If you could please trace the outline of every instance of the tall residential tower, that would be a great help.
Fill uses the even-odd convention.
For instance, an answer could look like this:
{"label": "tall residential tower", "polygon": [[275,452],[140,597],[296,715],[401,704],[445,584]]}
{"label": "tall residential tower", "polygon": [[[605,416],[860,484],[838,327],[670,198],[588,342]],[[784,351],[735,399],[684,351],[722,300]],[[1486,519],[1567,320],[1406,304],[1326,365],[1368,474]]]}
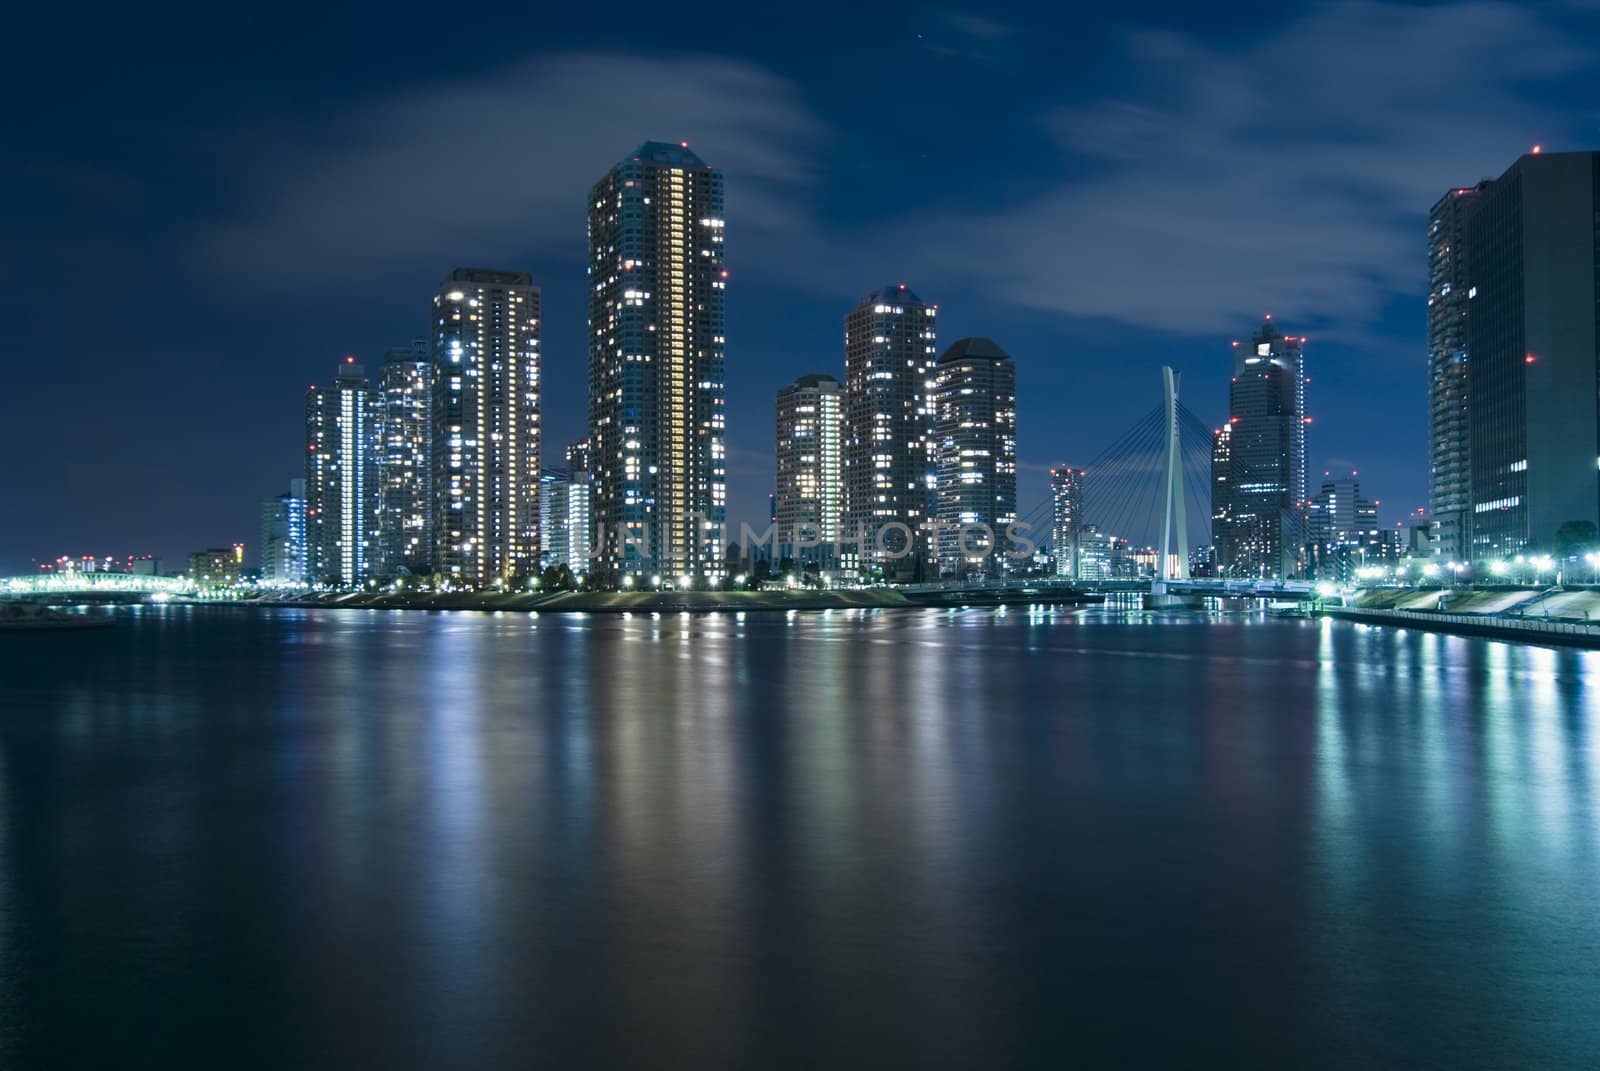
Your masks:
{"label": "tall residential tower", "polygon": [[432,369],[427,341],[418,339],[408,346],[388,350],[381,372],[375,398],[380,451],[379,459],[380,501],[377,573],[392,576],[402,568],[418,573],[427,571],[434,551],[431,534],[431,425]]}
{"label": "tall residential tower", "polygon": [[1052,504],[1052,522],[1051,539],[1056,575],[1073,579],[1080,578],[1080,555],[1083,530],[1083,497],[1086,471],[1064,465],[1050,469],[1049,474]]}
{"label": "tall residential tower", "polygon": [[843,424],[841,383],[830,375],[816,374],[803,376],[778,392],[776,403],[776,485],[774,517],[783,554],[801,560],[831,563],[835,543],[839,537],[843,506],[843,469],[842,446]]}
{"label": "tall residential tower", "polygon": [[935,467],[932,400],[937,310],[903,285],[884,287],[867,294],[845,318],[845,532],[846,562],[865,570],[881,567],[886,577],[908,579],[924,574],[927,563],[927,525],[934,497]]}
{"label": "tall residential tower", "polygon": [[363,367],[349,356],[340,366],[332,387],[311,387],[306,397],[306,581],[341,586],[354,586],[371,576],[376,549],[376,526],[379,502],[376,457],[378,445],[370,388]]}
{"label": "tall residential tower", "polygon": [[723,175],[682,144],[647,142],[609,171],[592,189],[589,200],[589,423],[595,522],[603,540],[596,565],[609,579],[620,581],[622,573],[718,578],[724,566],[721,544],[726,502],[724,339]]}
{"label": "tall residential tower", "polygon": [[440,286],[433,300],[431,441],[433,568],[469,588],[481,588],[537,572],[539,555],[540,397],[541,294],[527,273],[464,268],[453,271]]}
{"label": "tall residential tower", "polygon": [[1016,443],[1015,366],[1010,356],[989,338],[961,338],[941,355],[934,370],[933,397],[937,534],[934,547],[941,573],[997,575],[1009,569],[1007,530],[1016,520]]}

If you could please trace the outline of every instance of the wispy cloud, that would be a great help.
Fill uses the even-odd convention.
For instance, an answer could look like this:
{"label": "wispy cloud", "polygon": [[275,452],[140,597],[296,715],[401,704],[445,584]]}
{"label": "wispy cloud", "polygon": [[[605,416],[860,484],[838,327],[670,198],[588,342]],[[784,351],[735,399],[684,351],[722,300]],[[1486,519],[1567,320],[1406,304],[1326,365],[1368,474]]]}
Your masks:
{"label": "wispy cloud", "polygon": [[924,49],[935,56],[971,60],[987,63],[1011,56],[1015,27],[984,15],[970,13],[948,12],[936,16],[929,20],[927,27],[917,35]]}
{"label": "wispy cloud", "polygon": [[1188,333],[1219,331],[1266,310],[1293,317],[1301,324],[1360,324],[1374,319],[1388,294],[1421,290],[1421,215],[1444,189],[1497,170],[1534,142],[1559,143],[1575,134],[1527,104],[1521,87],[1570,75],[1589,63],[1589,51],[1567,40],[1535,11],[1503,4],[1467,3],[1428,7],[1355,2],[1322,7],[1246,45],[1217,47],[1180,34],[1140,32],[1124,38],[1126,91],[1086,105],[1063,106],[1045,117],[1046,131],[1079,176],[1024,204],[953,222],[926,251],[944,272],[1022,305]]}
{"label": "wispy cloud", "polygon": [[237,212],[200,239],[210,259],[269,283],[291,285],[404,263],[495,263],[560,246],[581,250],[584,196],[602,173],[646,137],[686,141],[729,175],[729,212],[744,234],[792,234],[809,228],[805,196],[820,174],[815,150],[825,131],[790,83],[749,64],[708,56],[649,57],[604,53],[549,56],[475,79],[425,88],[356,108],[318,128],[290,131],[240,154]]}

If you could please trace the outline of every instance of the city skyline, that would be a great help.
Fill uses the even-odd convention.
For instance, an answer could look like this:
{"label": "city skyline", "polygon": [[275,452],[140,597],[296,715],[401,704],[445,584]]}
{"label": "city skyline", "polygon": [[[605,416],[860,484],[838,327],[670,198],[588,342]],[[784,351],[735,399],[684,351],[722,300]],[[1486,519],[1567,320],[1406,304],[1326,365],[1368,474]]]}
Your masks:
{"label": "city skyline", "polygon": [[[376,380],[349,354],[329,387],[308,388],[302,534],[285,516],[296,487],[261,503],[261,577],[350,587],[374,578],[430,573],[477,590],[526,581],[547,566],[571,566],[614,587],[653,575],[722,583],[726,541],[725,268],[724,176],[682,143],[647,141],[607,172],[590,192],[588,435],[567,445],[564,470],[540,467],[542,290],[525,271],[455,268],[434,293],[432,338],[388,349]],[[1247,342],[1233,341],[1228,413],[1210,438],[1211,540],[1200,563],[1221,577],[1298,577],[1349,572],[1352,552],[1393,560],[1414,547],[1457,563],[1503,557],[1550,543],[1538,533],[1595,515],[1595,490],[1573,491],[1588,469],[1570,458],[1574,435],[1600,449],[1600,411],[1571,402],[1594,392],[1596,327],[1584,315],[1597,290],[1600,232],[1573,233],[1600,194],[1600,152],[1545,153],[1536,145],[1498,179],[1448,190],[1430,209],[1427,232],[1428,442],[1435,524],[1380,535],[1376,499],[1360,498],[1361,529],[1348,513],[1359,492],[1354,473],[1312,495],[1307,478],[1306,337],[1283,334],[1268,315]],[[822,568],[900,580],[1006,569],[994,543],[967,550],[970,525],[1001,534],[1017,517],[1015,364],[989,337],[963,337],[935,361],[937,310],[903,283],[873,289],[844,317],[844,379],[808,374],[778,392],[772,519],[794,539],[824,537],[836,546]],[[853,536],[896,529],[916,548],[868,553]],[[1063,478],[1073,469],[1051,467],[1052,545],[1062,538]],[[1530,488],[1528,453],[1541,453],[1539,494],[1485,499],[1510,485]],[[1076,573],[1076,532],[1054,572]],[[245,567],[243,541],[227,555],[235,574]],[[189,552],[190,571],[210,553]]]}
{"label": "city skyline", "polygon": [[[1592,78],[1586,50],[1566,39],[1579,10],[1450,5],[1420,10],[1378,3],[1363,10],[1287,9],[1262,19],[1204,27],[1174,7],[1062,25],[1051,18],[869,15],[859,34],[880,62],[841,68],[831,84],[812,71],[823,42],[806,34],[771,41],[742,26],[675,28],[656,15],[597,36],[578,15],[557,14],[529,46],[513,13],[462,69],[438,62],[435,38],[387,28],[392,64],[349,71],[322,85],[343,62],[307,66],[333,127],[373,142],[372,164],[315,131],[297,108],[228,92],[232,75],[196,40],[205,27],[131,27],[126,41],[152,77],[97,108],[119,125],[152,125],[167,138],[67,138],[87,100],[75,88],[30,119],[19,147],[50,164],[39,176],[9,175],[33,213],[15,229],[29,276],[7,291],[33,309],[19,345],[63,358],[28,363],[0,421],[20,443],[44,434],[35,400],[60,396],[81,379],[118,386],[82,399],[85,435],[64,444],[55,463],[17,477],[35,523],[0,535],[0,567],[13,572],[60,553],[156,553],[174,562],[191,548],[250,538],[256,503],[294,474],[295,427],[279,405],[349,353],[375,371],[386,348],[427,330],[413,297],[457,263],[525,269],[545,288],[547,378],[559,391],[585,377],[583,189],[640,137],[686,140],[725,171],[743,221],[729,252],[729,517],[760,520],[770,488],[771,391],[832,357],[839,306],[888,278],[940,298],[944,337],[991,334],[1030,359],[1019,372],[1019,502],[1043,500],[1049,466],[1089,457],[1140,411],[1121,384],[1171,363],[1184,373],[1189,404],[1209,422],[1223,415],[1218,346],[1265,311],[1313,338],[1320,366],[1311,469],[1357,467],[1395,520],[1427,501],[1427,429],[1414,418],[1426,396],[1425,268],[1417,252],[1428,208],[1446,188],[1496,174],[1535,142],[1554,150],[1593,142],[1592,125],[1569,107]],[[116,333],[74,319],[44,280],[69,263],[118,307]],[[924,118],[890,139],[846,105],[883,86],[925,103]],[[1297,139],[1263,166],[1268,144],[1195,87],[1225,86]],[[542,103],[589,83],[620,87],[576,115],[556,115],[534,140],[506,136]],[[449,139],[451,159],[484,159],[471,193],[440,196],[429,139]],[[282,132],[268,167],[213,134],[219,119]],[[1320,74],[1288,95],[1258,89],[1309,38]],[[155,88],[202,76],[218,82],[188,116],[166,116]],[[1383,56],[1423,53],[1401,86],[1355,26],[1382,27]],[[580,394],[547,414],[554,442],[584,434]],[[1368,99],[1391,102],[1362,118],[1363,150],[1353,155],[1334,133]],[[993,84],[955,92],[949,74],[966,60],[993,65]],[[469,124],[427,122],[457,94],[486,101]],[[192,296],[181,330],[162,317],[156,282]],[[333,27],[298,50],[345,59],[350,30]],[[940,155],[955,144],[995,167],[944,169]],[[141,435],[149,421],[182,409],[183,435]],[[138,204],[170,220],[158,243],[141,231]],[[1063,81],[1059,56],[1104,56]],[[1170,97],[1148,86],[1153,69],[1168,70],[1179,91]],[[1148,222],[1112,241],[1098,219]],[[994,99],[1017,101],[1006,122],[987,121]],[[1416,46],[1443,36],[1457,43],[1448,58]],[[1174,225],[1174,211],[1206,223],[1200,236]],[[1176,244],[1152,258],[1145,230]],[[40,191],[45,173],[78,176]],[[538,168],[504,165],[537,152]],[[203,157],[157,151],[174,142]],[[980,237],[994,256],[967,256]]]}

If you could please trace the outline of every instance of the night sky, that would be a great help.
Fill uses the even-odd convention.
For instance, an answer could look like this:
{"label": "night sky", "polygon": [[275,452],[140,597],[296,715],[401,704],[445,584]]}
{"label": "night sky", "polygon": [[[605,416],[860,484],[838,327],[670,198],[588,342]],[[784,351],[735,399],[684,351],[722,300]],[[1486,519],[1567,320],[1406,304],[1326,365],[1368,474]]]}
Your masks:
{"label": "night sky", "polygon": [[245,541],[255,561],[261,499],[283,491],[303,461],[303,392],[350,353],[376,367],[385,349],[425,333],[432,290],[456,265],[528,270],[544,289],[546,463],[585,430],[585,198],[591,183],[645,139],[684,140],[727,175],[730,520],[763,518],[772,481],[773,391],[802,372],[842,373],[842,315],[869,289],[903,281],[940,307],[940,348],[966,334],[992,335],[1017,360],[1022,513],[1042,498],[1051,463],[1084,464],[1157,402],[1163,362],[1182,370],[1187,404],[1210,424],[1224,417],[1231,339],[1246,336],[1267,311],[1289,332],[1309,334],[1311,471],[1356,467],[1390,523],[1426,500],[1425,212],[1445,188],[1498,174],[1527,148],[1595,148],[1600,4],[1118,5],[1110,10],[764,6],[488,5],[56,6],[8,12],[7,113],[0,146],[5,326],[0,434],[6,459],[0,574],[61,554],[157,553],[174,569],[188,550]]}

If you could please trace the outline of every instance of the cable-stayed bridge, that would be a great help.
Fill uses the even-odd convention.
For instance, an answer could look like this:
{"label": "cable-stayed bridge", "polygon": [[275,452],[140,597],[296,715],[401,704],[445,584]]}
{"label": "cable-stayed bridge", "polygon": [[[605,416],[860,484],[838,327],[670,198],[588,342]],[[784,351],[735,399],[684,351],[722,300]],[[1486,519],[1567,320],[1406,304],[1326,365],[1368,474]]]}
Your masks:
{"label": "cable-stayed bridge", "polygon": [[1212,513],[1211,480],[1212,431],[1180,401],[1178,373],[1164,367],[1161,399],[1081,470],[1080,516],[1069,532],[1054,532],[1054,496],[1049,496],[1018,516],[1022,531],[1035,534],[1051,532],[1052,550],[1061,564],[1056,578],[1002,579],[922,586],[1011,589],[1056,585],[1114,591],[1149,591],[1156,601],[1170,595],[1181,605],[1182,597],[1199,594],[1300,595],[1312,589],[1308,583],[1256,583],[1191,577],[1189,549],[1209,543]]}

